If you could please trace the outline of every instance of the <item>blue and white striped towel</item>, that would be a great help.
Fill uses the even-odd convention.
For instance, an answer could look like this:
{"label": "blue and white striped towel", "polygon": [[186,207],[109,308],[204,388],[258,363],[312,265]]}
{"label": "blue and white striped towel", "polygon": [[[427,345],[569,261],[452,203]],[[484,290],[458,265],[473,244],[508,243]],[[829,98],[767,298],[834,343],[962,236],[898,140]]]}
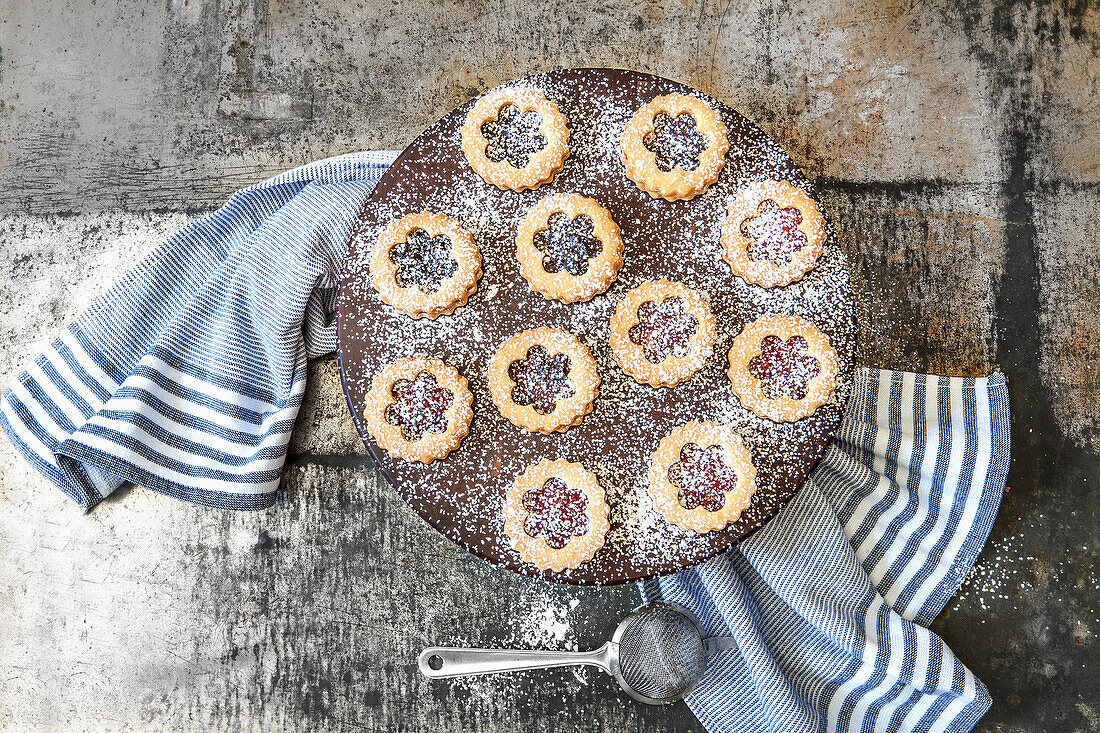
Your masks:
{"label": "blue and white striped towel", "polygon": [[[693,607],[713,633],[736,637],[739,649],[721,652],[687,703],[710,731],[866,730],[967,731],[991,704],[986,690],[926,627],[956,590],[987,538],[1005,480],[1008,461],[1008,406],[1003,375],[974,381],[859,369],[842,431],[803,490],[779,516],[737,550],[694,569],[639,586],[646,598],[666,597]],[[208,506],[257,510],[271,506],[304,387],[307,359],[335,350],[334,306],[339,269],[354,216],[395,153],[350,154],[303,166],[236,193],[222,209],[173,235],[67,328],[4,392],[0,401],[0,421],[18,449],[37,469],[87,510],[126,482]]]}
{"label": "blue and white striped towel", "polygon": [[992,704],[987,689],[927,627],[954,595],[986,542],[1003,492],[1009,463],[1009,419],[1007,387],[1002,373],[985,379],[949,378],[859,368],[840,431],[802,490],[769,524],[728,554],[668,577],[640,584],[644,600],[674,600],[695,610],[711,635],[735,637],[738,649],[719,652],[687,703],[709,731],[969,731]]}
{"label": "blue and white striped towel", "polygon": [[335,307],[339,268],[354,219],[377,180],[397,155],[392,152],[367,152],[336,157],[302,166],[235,193],[223,208],[173,235],[80,316],[9,386],[0,399],[0,419],[18,449],[43,474],[88,511],[126,481],[205,506],[260,510],[273,504],[290,435],[304,391],[307,360],[336,350]]}

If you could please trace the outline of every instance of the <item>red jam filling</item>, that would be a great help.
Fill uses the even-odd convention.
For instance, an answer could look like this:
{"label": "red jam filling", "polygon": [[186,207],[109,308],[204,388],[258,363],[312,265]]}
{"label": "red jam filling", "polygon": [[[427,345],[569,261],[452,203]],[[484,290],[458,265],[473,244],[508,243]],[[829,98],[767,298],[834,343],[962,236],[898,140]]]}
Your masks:
{"label": "red jam filling", "polygon": [[568,379],[571,362],[569,356],[565,354],[550,356],[543,346],[536,344],[529,349],[525,357],[510,364],[508,373],[516,385],[512,391],[512,399],[517,405],[529,406],[541,414],[549,414],[553,412],[558,402],[572,397],[574,390]]}
{"label": "red jam filling", "polygon": [[659,170],[667,173],[677,167],[686,171],[695,170],[699,164],[699,156],[708,146],[707,139],[696,131],[696,119],[689,113],[681,113],[674,118],[663,112],[654,115],[653,121],[654,131],[643,138],[643,144],[647,149],[655,154],[655,163]]}
{"label": "red jam filling", "polygon": [[438,385],[436,378],[432,373],[422,372],[413,380],[402,379],[395,382],[391,390],[391,394],[395,401],[385,409],[384,417],[390,423],[400,427],[405,440],[412,442],[420,440],[425,433],[444,433],[447,428],[446,410],[452,405],[454,398],[452,391]]}
{"label": "red jam filling", "polygon": [[546,147],[547,141],[540,131],[542,116],[536,111],[521,112],[515,105],[509,104],[500,109],[497,119],[484,122],[481,127],[481,131],[487,142],[485,153],[489,160],[496,162],[506,159],[514,168],[523,169],[528,165],[530,156]]}
{"label": "red jam filling", "polygon": [[699,322],[694,316],[686,312],[681,297],[671,295],[660,302],[648,301],[641,304],[637,310],[638,322],[629,330],[628,335],[632,343],[642,347],[645,358],[650,362],[656,364],[662,362],[670,356],[683,357],[688,353],[690,341],[698,330]]}
{"label": "red jam filling", "polygon": [[594,226],[591,218],[583,214],[571,220],[562,212],[556,212],[548,218],[548,228],[536,232],[533,239],[534,245],[543,254],[542,267],[548,274],[564,270],[575,276],[581,276],[588,271],[590,260],[598,256],[603,250],[603,243],[594,235]]}
{"label": "red jam filling", "polygon": [[761,342],[761,352],[749,362],[748,367],[750,374],[760,381],[763,393],[769,399],[778,399],[782,397],[800,400],[805,397],[809,383],[820,373],[820,364],[817,359],[810,355],[805,338],[800,335],[794,335],[785,341],[774,334],[765,337]]}
{"label": "red jam filling", "polygon": [[451,254],[451,241],[447,236],[441,235],[432,238],[424,229],[414,229],[407,235],[406,240],[394,246],[389,253],[390,260],[397,266],[395,276],[398,285],[404,289],[417,285],[424,293],[434,293],[438,290],[443,280],[452,276],[459,267]]}
{"label": "red jam filling", "polygon": [[803,222],[802,213],[795,207],[780,208],[774,201],[769,199],[761,203],[756,216],[745,220],[741,226],[742,234],[752,241],[748,251],[750,257],[757,261],[770,261],[782,266],[787,266],[793,256],[807,244],[807,236],[798,228]]}
{"label": "red jam filling", "polygon": [[524,527],[525,532],[532,537],[543,537],[552,548],[561,549],[566,545],[571,537],[585,535],[589,530],[589,522],[586,512],[588,500],[584,492],[573,488],[560,478],[552,477],[541,486],[528,492],[523,498],[523,508],[528,514]]}
{"label": "red jam filling", "polygon": [[737,484],[737,476],[734,470],[725,464],[721,447],[716,445],[703,449],[695,443],[687,443],[681,448],[680,461],[671,465],[668,474],[669,481],[679,490],[678,500],[685,509],[692,510],[700,506],[711,512],[719,511],[725,504],[725,493],[734,490]]}

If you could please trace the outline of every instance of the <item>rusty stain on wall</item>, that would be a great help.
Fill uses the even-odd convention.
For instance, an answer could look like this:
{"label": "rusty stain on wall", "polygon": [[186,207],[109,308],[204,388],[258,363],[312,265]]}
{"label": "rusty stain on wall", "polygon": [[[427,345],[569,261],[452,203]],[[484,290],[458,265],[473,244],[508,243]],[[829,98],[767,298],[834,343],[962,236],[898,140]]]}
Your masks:
{"label": "rusty stain on wall", "polygon": [[1044,385],[1051,391],[1054,416],[1066,438],[1100,456],[1100,249],[1095,244],[1100,225],[1100,191],[1090,188],[1060,186],[1038,194],[1036,204],[1037,240],[1040,253],[1040,278],[1043,310],[1038,325],[1042,330],[1040,361]]}
{"label": "rusty stain on wall", "polygon": [[997,343],[993,327],[995,291],[1004,266],[1004,239],[1007,223],[998,218],[997,192],[988,187],[951,187],[932,185],[884,186],[834,184],[825,186],[822,195],[828,217],[852,263],[857,308],[859,361],[868,366],[968,376],[986,375],[995,368]]}

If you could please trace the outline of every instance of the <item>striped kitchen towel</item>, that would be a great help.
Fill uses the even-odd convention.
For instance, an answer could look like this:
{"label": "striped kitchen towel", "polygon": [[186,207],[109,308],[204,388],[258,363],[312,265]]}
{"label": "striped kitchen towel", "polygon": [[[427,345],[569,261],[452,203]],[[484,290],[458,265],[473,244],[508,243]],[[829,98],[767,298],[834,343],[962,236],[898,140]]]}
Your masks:
{"label": "striped kitchen towel", "polygon": [[737,649],[717,652],[698,687],[685,701],[709,731],[969,731],[992,703],[986,688],[927,627],[954,595],[986,542],[1004,489],[1009,463],[1009,415],[1007,387],[1002,373],[983,379],[939,377],[859,368],[840,431],[801,491],[769,524],[728,554],[674,575],[640,584],[643,600],[674,600],[696,611],[710,635],[734,637]]}
{"label": "striped kitchen towel", "polygon": [[235,193],[224,207],[173,235],[105,293],[20,374],[0,397],[0,420],[17,448],[41,473],[87,510],[127,481],[169,495],[208,506],[237,509],[262,509],[273,505],[290,436],[304,391],[307,360],[336,350],[335,304],[341,263],[354,219],[377,180],[397,155],[393,152],[364,152],[327,159],[297,168]]}
{"label": "striped kitchen towel", "polygon": [[[1002,375],[974,381],[859,369],[841,432],[802,491],[780,515],[737,550],[691,570],[640,585],[645,598],[665,597],[693,607],[713,634],[734,636],[739,649],[720,652],[687,702],[710,731],[968,730],[990,704],[986,690],[926,626],[953,594],[986,540],[997,507],[1008,463],[1007,393]],[[0,421],[18,449],[39,471],[87,510],[126,482],[207,506],[256,510],[272,505],[304,386],[307,359],[333,351],[336,345],[334,311],[339,269],[355,214],[396,153],[349,154],[298,168],[236,193],[222,209],[171,236],[73,323],[0,396]]]}

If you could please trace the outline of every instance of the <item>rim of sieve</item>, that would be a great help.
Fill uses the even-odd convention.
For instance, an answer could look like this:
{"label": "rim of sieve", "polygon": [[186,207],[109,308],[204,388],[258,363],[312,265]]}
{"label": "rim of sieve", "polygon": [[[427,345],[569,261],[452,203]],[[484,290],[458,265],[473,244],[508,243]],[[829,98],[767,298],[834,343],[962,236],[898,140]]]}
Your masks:
{"label": "rim of sieve", "polygon": [[699,636],[700,642],[704,642],[706,637],[700,620],[691,610],[677,603],[666,601],[651,601],[638,606],[619,622],[611,639],[608,663],[612,676],[624,691],[634,699],[647,704],[663,704],[678,701],[694,690],[702,676],[702,674],[678,696],[667,698],[653,698],[639,692],[627,682],[623,675],[619,655],[620,643],[624,634],[637,617],[656,607],[665,607],[685,617],[693,626]]}

